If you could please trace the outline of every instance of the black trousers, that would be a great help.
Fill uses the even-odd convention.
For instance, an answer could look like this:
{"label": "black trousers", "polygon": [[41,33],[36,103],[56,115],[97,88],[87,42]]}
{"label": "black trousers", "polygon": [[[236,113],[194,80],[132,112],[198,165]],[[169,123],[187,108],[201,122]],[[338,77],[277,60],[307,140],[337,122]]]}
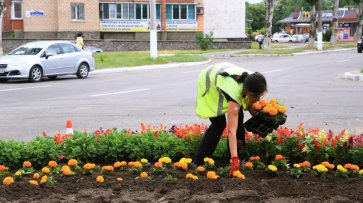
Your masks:
{"label": "black trousers", "polygon": [[[194,163],[199,166],[204,164],[204,158],[207,157],[211,157],[213,154],[216,148],[221,137],[226,126],[226,115],[210,118],[211,124],[206,131],[200,143],[197,151],[195,155],[194,156]],[[241,108],[238,118],[237,138],[237,142],[239,141],[243,143],[244,145],[245,141],[245,131],[243,123],[244,114],[243,113],[243,109]],[[229,143],[227,140],[227,146],[229,150]]]}
{"label": "black trousers", "polygon": [[263,42],[262,41],[257,43],[259,43],[259,49],[263,48],[262,47]]}

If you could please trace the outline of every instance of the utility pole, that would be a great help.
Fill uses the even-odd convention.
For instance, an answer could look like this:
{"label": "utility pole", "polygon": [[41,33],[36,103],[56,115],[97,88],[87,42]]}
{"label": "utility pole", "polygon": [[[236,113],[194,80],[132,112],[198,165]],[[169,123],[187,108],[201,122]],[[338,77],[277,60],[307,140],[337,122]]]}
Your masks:
{"label": "utility pole", "polygon": [[156,0],[150,0],[150,37],[150,56],[152,59],[156,59],[158,57],[157,48],[157,38],[156,21]]}
{"label": "utility pole", "polygon": [[317,50],[322,50],[323,46],[322,45],[322,0],[318,0],[318,24],[317,41]]}

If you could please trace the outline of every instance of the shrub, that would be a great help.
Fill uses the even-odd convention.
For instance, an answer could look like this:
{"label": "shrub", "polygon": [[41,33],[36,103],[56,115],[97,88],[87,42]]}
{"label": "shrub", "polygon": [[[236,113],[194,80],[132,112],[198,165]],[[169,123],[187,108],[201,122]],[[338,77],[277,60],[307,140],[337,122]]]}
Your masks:
{"label": "shrub", "polygon": [[214,40],[213,33],[212,31],[208,34],[203,34],[202,32],[198,32],[196,35],[196,38],[200,47],[201,50],[205,50],[209,49],[213,42]]}
{"label": "shrub", "polygon": [[333,30],[330,29],[326,30],[325,34],[324,32],[323,34],[323,41],[328,41],[326,42],[330,41],[332,31]]}

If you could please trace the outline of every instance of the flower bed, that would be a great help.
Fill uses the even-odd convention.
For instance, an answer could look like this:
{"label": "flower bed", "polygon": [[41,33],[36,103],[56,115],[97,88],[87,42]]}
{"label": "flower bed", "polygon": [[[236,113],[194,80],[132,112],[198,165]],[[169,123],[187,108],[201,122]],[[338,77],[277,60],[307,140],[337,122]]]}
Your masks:
{"label": "flower bed", "polygon": [[[3,184],[0,188],[0,202],[19,200],[25,201],[34,200],[51,201],[55,198],[64,201],[87,201],[91,198],[96,201],[182,201],[241,200],[262,201],[266,200],[277,201],[304,201],[314,199],[320,201],[363,201],[363,196],[360,191],[363,185],[362,171],[363,150],[362,135],[351,135],[345,130],[336,134],[317,129],[303,129],[302,126],[295,130],[280,128],[264,138],[248,133],[245,146],[240,146],[240,157],[246,161],[234,178],[228,178],[228,162],[229,158],[225,136],[220,142],[214,155],[215,161],[209,158],[205,160],[205,166],[197,168],[190,163],[193,154],[206,127],[203,125],[173,126],[169,129],[165,126],[154,127],[143,125],[138,133],[127,130],[100,130],[90,133],[83,132],[72,135],[40,136],[29,142],[7,141],[0,141],[0,179]],[[321,191],[315,188],[326,188]]]}

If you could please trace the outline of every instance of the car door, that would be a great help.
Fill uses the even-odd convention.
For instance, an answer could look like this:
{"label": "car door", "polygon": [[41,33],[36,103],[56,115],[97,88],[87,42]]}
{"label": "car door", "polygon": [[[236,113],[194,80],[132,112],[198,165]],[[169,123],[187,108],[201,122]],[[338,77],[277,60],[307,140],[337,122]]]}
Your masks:
{"label": "car door", "polygon": [[62,43],[60,44],[63,52],[64,60],[62,61],[62,65],[64,69],[65,73],[76,73],[78,66],[78,61],[80,57],[80,54],[74,45],[66,43]]}
{"label": "car door", "polygon": [[[45,50],[45,51],[41,57],[41,61],[44,75],[52,75],[59,74],[61,71],[62,57],[61,53],[61,49],[58,43],[55,44],[51,45]],[[51,52],[52,56],[47,57],[46,54]]]}

